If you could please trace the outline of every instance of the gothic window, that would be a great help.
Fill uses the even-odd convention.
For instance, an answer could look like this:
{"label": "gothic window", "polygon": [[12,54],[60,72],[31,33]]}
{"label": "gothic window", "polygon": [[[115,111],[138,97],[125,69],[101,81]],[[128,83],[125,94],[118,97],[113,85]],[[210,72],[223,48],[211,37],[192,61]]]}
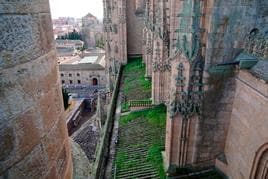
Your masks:
{"label": "gothic window", "polygon": [[72,74],[69,74],[69,77],[72,77]]}
{"label": "gothic window", "polygon": [[78,72],[77,74],[78,78],[80,75]]}
{"label": "gothic window", "polygon": [[77,84],[81,84],[81,80],[76,81],[79,83]]}
{"label": "gothic window", "polygon": [[66,83],[64,82],[66,81],[62,80],[62,84]]}
{"label": "gothic window", "polygon": [[70,84],[73,84],[73,81],[71,79],[70,82],[69,80]]}
{"label": "gothic window", "polygon": [[63,75],[65,74],[61,74],[61,77],[65,76]]}

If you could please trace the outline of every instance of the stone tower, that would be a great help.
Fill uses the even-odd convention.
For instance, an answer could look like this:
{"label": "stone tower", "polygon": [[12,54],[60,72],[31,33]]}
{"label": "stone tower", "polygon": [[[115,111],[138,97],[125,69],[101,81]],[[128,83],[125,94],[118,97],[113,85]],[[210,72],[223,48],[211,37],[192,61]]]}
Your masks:
{"label": "stone tower", "polygon": [[63,105],[56,59],[56,53],[54,47],[53,35],[51,18],[48,0],[34,0],[12,1],[0,0],[0,102],[0,174],[0,178],[34,178],[38,179],[47,178],[72,178],[72,165],[70,148],[66,126],[63,114]]}

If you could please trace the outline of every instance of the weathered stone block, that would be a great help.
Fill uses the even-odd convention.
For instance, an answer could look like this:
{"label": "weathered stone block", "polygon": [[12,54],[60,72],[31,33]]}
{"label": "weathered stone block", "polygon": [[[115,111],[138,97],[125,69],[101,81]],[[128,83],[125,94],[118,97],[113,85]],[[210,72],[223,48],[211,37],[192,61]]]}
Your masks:
{"label": "weathered stone block", "polygon": [[49,2],[48,0],[19,0],[14,1],[6,0],[1,0],[0,3],[0,14],[8,14],[12,13],[17,14],[38,13],[50,13]]}
{"label": "weathered stone block", "polygon": [[7,159],[13,150],[14,148],[15,143],[14,145],[15,140],[14,133],[12,128],[7,127],[5,128],[0,130],[0,146],[2,146],[0,152],[0,161],[3,161]]}
{"label": "weathered stone block", "polygon": [[37,145],[27,156],[14,167],[10,169],[9,173],[9,177],[11,178],[15,178],[18,176],[24,176],[25,178],[29,177],[28,178],[36,179],[43,178],[47,173],[49,168],[48,167],[48,159],[45,152],[43,150],[41,145]]}
{"label": "weathered stone block", "polygon": [[47,25],[51,23],[51,19],[49,14],[35,15],[28,15],[10,15],[0,16],[0,42],[0,69],[14,66],[14,65],[27,62],[28,61],[33,60],[43,55],[49,51],[53,48],[53,33],[51,27]]}
{"label": "weathered stone block", "polygon": [[42,141],[42,143],[44,147],[44,151],[46,151],[48,157],[51,164],[55,162],[56,162],[58,156],[61,149],[64,145],[64,142],[68,139],[65,137],[67,134],[65,121],[62,119],[60,119],[55,125],[48,134]]}
{"label": "weathered stone block", "polygon": [[23,156],[30,152],[33,148],[35,146],[38,144],[43,132],[42,126],[40,118],[34,109],[31,109],[22,114],[15,120],[15,124],[16,140],[17,141],[16,148],[16,152],[18,156]]}

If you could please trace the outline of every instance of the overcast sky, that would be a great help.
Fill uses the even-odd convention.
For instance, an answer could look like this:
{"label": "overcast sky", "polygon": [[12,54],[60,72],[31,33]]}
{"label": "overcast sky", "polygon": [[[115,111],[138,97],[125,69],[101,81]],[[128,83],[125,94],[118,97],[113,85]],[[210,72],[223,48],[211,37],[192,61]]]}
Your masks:
{"label": "overcast sky", "polygon": [[104,0],[49,0],[50,2],[51,14],[52,12],[52,18],[65,17],[71,17],[80,18],[84,16],[89,12],[95,16],[99,19],[102,19],[103,17],[103,6],[102,1]]}

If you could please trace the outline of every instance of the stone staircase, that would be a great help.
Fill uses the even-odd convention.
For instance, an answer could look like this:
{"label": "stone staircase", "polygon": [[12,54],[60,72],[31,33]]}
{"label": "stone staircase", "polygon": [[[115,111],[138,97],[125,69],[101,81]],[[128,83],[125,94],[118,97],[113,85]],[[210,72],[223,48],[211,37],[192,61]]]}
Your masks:
{"label": "stone staircase", "polygon": [[114,166],[113,170],[113,174],[114,178],[123,179],[160,179],[159,175],[158,170],[147,158],[149,148],[156,143],[161,144],[161,146],[164,146],[164,132],[156,127],[154,128],[150,127],[145,119],[140,118],[132,121],[125,125],[119,127],[119,140],[117,148],[116,157],[117,161]]}

